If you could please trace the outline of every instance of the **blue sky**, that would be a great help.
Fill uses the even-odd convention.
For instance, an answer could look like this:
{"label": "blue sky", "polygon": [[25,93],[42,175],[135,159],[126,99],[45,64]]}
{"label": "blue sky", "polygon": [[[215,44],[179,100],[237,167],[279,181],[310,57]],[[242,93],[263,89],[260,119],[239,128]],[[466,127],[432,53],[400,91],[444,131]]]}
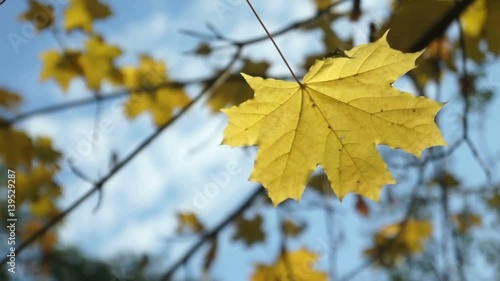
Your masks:
{"label": "blue sky", "polygon": [[[88,255],[101,258],[111,257],[123,251],[163,256],[157,263],[163,268],[172,262],[194,241],[188,239],[174,245],[166,243],[166,239],[175,235],[175,211],[195,209],[208,228],[216,224],[252,192],[255,184],[247,181],[252,168],[255,151],[230,148],[218,145],[222,139],[222,129],[227,120],[222,114],[213,115],[200,103],[162,135],[106,185],[102,205],[98,212],[92,213],[98,197],[92,198],[71,214],[59,229],[62,244],[78,246]],[[115,13],[107,20],[96,23],[95,29],[110,42],[119,45],[125,53],[118,61],[118,65],[135,65],[139,54],[146,52],[166,61],[170,76],[179,79],[206,77],[215,69],[227,63],[230,52],[219,52],[208,60],[181,54],[196,47],[198,40],[180,33],[181,29],[205,31],[204,24],[210,22],[228,37],[239,39],[261,36],[263,32],[244,1],[217,0],[175,1],[128,1],[106,1]],[[82,81],[73,81],[66,95],[51,81],[40,84],[38,76],[42,66],[38,57],[41,51],[61,48],[50,32],[44,32],[34,37],[23,35],[23,29],[29,29],[29,24],[21,23],[16,19],[26,8],[26,1],[7,0],[0,8],[0,56],[1,66],[0,85],[23,94],[26,99],[21,111],[90,96]],[[103,135],[102,141],[96,144],[92,153],[80,159],[79,168],[95,180],[108,171],[109,151],[117,151],[122,158],[154,130],[148,114],[129,122],[117,109],[122,101],[107,102],[101,109],[101,117],[113,120],[114,129],[111,134]],[[219,254],[213,268],[213,276],[218,280],[241,280],[250,275],[256,262],[271,263],[277,254],[276,211],[266,209],[265,227],[269,236],[265,244],[248,249],[241,243],[221,243]],[[18,124],[33,135],[47,135],[53,137],[56,147],[69,155],[74,155],[79,143],[85,142],[93,129],[95,106],[88,106],[73,110],[32,118]],[[338,250],[337,276],[341,276],[362,262],[360,250],[372,243],[369,234],[381,224],[368,224],[353,212],[354,196],[348,196],[342,204],[336,204],[338,211],[334,218],[336,232],[355,233],[346,239]],[[261,1],[253,2],[270,31],[314,14],[313,1],[295,0],[276,0],[265,4]],[[477,116],[471,122],[472,133],[482,155],[489,159],[499,158],[500,153],[498,124],[500,120],[499,99],[495,98],[488,110]],[[294,31],[278,38],[277,42],[294,69],[299,69],[307,55],[321,50],[320,34]],[[326,267],[326,256],[322,241],[326,241],[323,211],[319,210],[298,214],[295,220],[308,222],[309,227],[302,239],[290,242],[290,248],[306,246],[321,253],[319,267]],[[334,28],[345,37],[352,32],[359,43],[364,43],[367,35],[363,32],[367,22],[379,20],[387,11],[386,4],[379,1],[363,1],[364,9],[370,11],[355,28],[342,19]],[[468,187],[484,181],[484,175],[468,149],[464,145],[449,164]],[[201,209],[196,209],[191,199],[204,190],[205,184],[214,182],[213,175],[226,172],[226,164],[235,162],[241,169],[240,173],[231,177],[228,185]],[[266,60],[272,63],[269,74],[278,76],[287,75],[287,71],[270,42],[265,41],[245,49],[243,54],[256,60]],[[91,187],[73,175],[66,165],[57,177],[66,190],[60,203],[61,207],[67,206]],[[456,117],[460,105],[451,101],[441,113],[446,139],[451,143],[457,135]],[[500,66],[497,60],[488,67],[488,76],[479,82],[498,91]],[[451,100],[458,92],[454,75],[445,75],[442,84],[443,100]],[[62,39],[63,45],[78,48],[84,38],[76,32]],[[22,36],[27,39],[16,51],[9,39],[12,33]],[[192,275],[197,276],[200,260],[198,256],[187,266]],[[395,85],[404,91],[415,92],[403,78]],[[220,241],[227,241],[233,234],[233,226],[221,233]],[[53,0],[56,12],[61,13],[65,6],[62,0]],[[408,194],[409,184],[402,184],[397,188]],[[194,96],[199,88],[191,87],[190,94]],[[370,271],[366,271],[358,280],[369,277]],[[498,165],[490,164],[491,171],[498,171]],[[250,211],[256,213],[261,210],[258,204]],[[220,7],[228,8],[221,12]]]}

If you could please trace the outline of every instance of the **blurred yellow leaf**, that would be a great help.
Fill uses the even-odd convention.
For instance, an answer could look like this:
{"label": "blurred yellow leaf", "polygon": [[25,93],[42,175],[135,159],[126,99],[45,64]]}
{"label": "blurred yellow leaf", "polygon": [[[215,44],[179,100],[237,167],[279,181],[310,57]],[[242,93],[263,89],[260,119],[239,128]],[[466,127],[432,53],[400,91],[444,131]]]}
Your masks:
{"label": "blurred yellow leaf", "polygon": [[[52,167],[42,166],[38,165],[29,171],[25,172],[18,171],[16,175],[16,201],[19,205],[25,202],[34,202],[43,197],[51,198],[52,200],[61,195],[61,189],[53,180],[54,176],[60,170],[56,167]],[[38,207],[43,209],[43,203],[42,201]]]}
{"label": "blurred yellow leaf", "polygon": [[500,26],[500,1],[496,0],[476,0],[468,8],[461,17],[461,20],[465,36],[467,55],[471,58],[477,61],[481,61],[485,58],[480,49],[480,43],[482,39],[486,40],[489,51],[496,55],[500,55],[500,36],[498,36],[498,26]]}
{"label": "blurred yellow leaf", "polygon": [[149,111],[152,115],[155,124],[159,126],[168,121],[172,116],[174,110],[186,106],[190,100],[183,88],[172,85],[167,85],[172,83],[167,76],[165,63],[161,61],[155,61],[148,56],[144,55],[140,59],[140,63],[137,68],[131,67],[126,67],[122,69],[125,85],[130,89],[134,89],[130,97],[125,104],[125,113],[130,118],[134,118],[143,113]]}
{"label": "blurred yellow leaf", "polygon": [[69,0],[69,5],[65,12],[65,23],[64,28],[68,31],[79,28],[89,33],[93,31],[93,21],[97,19],[104,19],[111,15],[111,11],[107,5],[103,4],[98,0]]}
{"label": "blurred yellow leaf", "polygon": [[27,11],[20,15],[19,19],[23,21],[28,21],[34,24],[36,28],[40,31],[49,27],[53,24],[54,20],[54,8],[50,5],[43,4],[36,0],[29,0],[29,8]]}
{"label": "blurred yellow leaf", "polygon": [[452,216],[452,218],[453,222],[457,225],[457,229],[459,233],[464,233],[468,232],[469,229],[476,226],[480,226],[482,222],[482,217],[468,212],[462,212],[462,213],[455,215]]}
{"label": "blurred yellow leaf", "polygon": [[120,56],[123,52],[118,47],[106,44],[100,36],[94,36],[86,42],[86,48],[84,53],[79,57],[79,61],[82,67],[84,75],[86,79],[88,87],[93,90],[99,90],[101,86],[102,80],[106,79],[115,84],[121,83],[123,79],[120,71],[114,65],[114,60]]}
{"label": "blurred yellow leaf", "polygon": [[445,70],[449,70],[456,71],[456,67],[454,61],[452,46],[451,46],[447,37],[444,36],[439,38],[434,39],[428,46],[421,57],[417,60],[418,68],[414,69],[410,72],[416,79],[416,81],[421,88],[424,88],[428,82],[437,82],[441,80],[442,75]]}
{"label": "blurred yellow leaf", "polygon": [[280,281],[299,280],[303,280],[326,281],[328,276],[324,273],[316,270],[312,267],[319,257],[314,253],[306,249],[300,249],[293,252],[287,253],[283,253],[273,265],[265,265],[259,264],[252,276],[251,281]]}
{"label": "blurred yellow leaf", "polygon": [[459,186],[460,184],[460,180],[455,177],[456,176],[451,173],[452,172],[446,171],[440,176],[437,176],[432,179],[431,183],[434,184],[441,184],[445,187],[449,189],[453,189]]}
{"label": "blurred yellow leaf", "polygon": [[[51,230],[49,230],[46,234],[42,236],[42,237],[38,242],[41,247],[44,254],[48,254],[52,252],[54,248],[58,241],[56,234]],[[39,221],[30,221],[23,226],[22,237],[20,237],[24,240],[28,239],[43,227],[43,223]]]}
{"label": "blurred yellow leaf", "polygon": [[[409,51],[417,41],[425,35],[454,5],[454,1],[426,0],[421,0],[417,1],[409,0],[393,0],[392,14],[388,21],[383,25],[379,32],[380,35],[390,29],[388,40],[392,47],[404,51]],[[454,63],[452,46],[446,36],[442,36],[430,42],[422,56],[417,61],[419,67],[410,72],[415,78],[416,82],[420,88],[424,88],[429,81],[440,81],[445,66],[452,71],[456,70]]]}
{"label": "blurred yellow leaf", "polygon": [[472,37],[479,37],[486,21],[486,0],[475,0],[460,17],[460,22],[461,20],[463,30],[465,34]]}
{"label": "blurred yellow leaf", "polygon": [[18,112],[18,108],[23,98],[16,93],[3,88],[0,88],[0,106],[7,110],[8,111],[13,112]]}
{"label": "blurred yellow leaf", "polygon": [[388,41],[393,48],[404,51],[409,51],[411,47],[418,40],[427,32],[455,5],[453,1],[431,0],[420,0],[416,1],[412,0],[393,0],[392,14],[388,22],[384,24],[380,30],[380,35],[384,34],[390,28],[390,32],[388,37]]}
{"label": "blurred yellow leaf", "polygon": [[39,137],[33,140],[25,133],[11,128],[4,128],[0,133],[0,166],[16,171],[15,185],[16,187],[16,202],[17,206],[23,206],[29,209],[33,215],[41,217],[50,217],[59,212],[54,202],[61,194],[61,188],[53,181],[54,177],[59,170],[57,162],[62,154],[53,148],[51,139],[46,137]]}
{"label": "blurred yellow leaf", "polygon": [[341,199],[352,191],[377,201],[383,186],[395,181],[377,150],[375,145],[384,144],[394,148],[401,148],[418,157],[426,147],[446,144],[434,120],[435,116],[443,105],[430,99],[401,92],[392,86],[395,80],[415,67],[415,60],[421,53],[405,54],[390,47],[385,36],[376,42],[359,46],[345,52],[348,57],[330,58],[317,61],[305,76],[303,83],[260,78],[242,74],[255,92],[254,99],[222,111],[230,118],[225,130],[223,143],[231,146],[258,145],[259,149],[250,180],[262,183],[275,206],[288,198],[300,200],[308,178],[319,164],[323,167],[337,196]]}
{"label": "blurred yellow leaf", "polygon": [[495,208],[500,209],[500,193],[497,193],[495,194],[489,198],[488,197],[487,203],[493,208]]}
{"label": "blurred yellow leaf", "polygon": [[[222,108],[236,104],[239,104],[254,97],[253,96],[253,91],[248,86],[242,76],[238,74],[232,74],[226,82],[216,89],[213,93],[208,103],[213,112],[218,112]],[[250,75],[257,76],[264,76],[270,65],[266,62],[260,62],[258,63],[247,60],[241,71]]]}
{"label": "blurred yellow leaf", "polygon": [[59,212],[58,208],[56,206],[53,201],[55,199],[47,196],[43,196],[43,197],[38,198],[32,202],[31,207],[31,214],[35,216],[42,217],[52,217],[58,214]]}
{"label": "blurred yellow leaf", "polygon": [[10,128],[5,128],[0,131],[0,158],[5,165],[10,168],[14,168],[20,165],[27,167],[31,167],[32,161],[34,154],[31,138],[23,132]]}
{"label": "blurred yellow leaf", "polygon": [[[477,62],[481,62],[485,60],[486,56],[485,52],[480,48],[480,42],[483,40],[479,37],[477,37],[465,36],[464,41],[465,41],[466,49],[466,53],[467,57]],[[456,42],[455,47],[459,48],[460,46],[460,42]]]}
{"label": "blurred yellow leaf", "polygon": [[54,164],[58,161],[61,156],[61,153],[53,148],[52,141],[52,139],[47,137],[38,137],[34,142],[34,154],[37,160],[45,164]]}
{"label": "blurred yellow leaf", "polygon": [[304,225],[299,225],[288,219],[285,219],[283,222],[282,227],[283,231],[287,237],[296,237],[301,234],[305,227]]}
{"label": "blurred yellow leaf", "polygon": [[50,78],[54,79],[65,92],[67,90],[72,79],[83,74],[83,71],[79,63],[79,59],[81,55],[81,51],[71,50],[65,50],[62,54],[55,50],[49,50],[41,54],[41,58],[44,64],[44,67],[40,74],[40,78],[42,82]]}
{"label": "blurred yellow leaf", "polygon": [[496,55],[500,55],[500,37],[498,34],[498,28],[500,25],[500,1],[496,0],[487,0],[487,11],[488,11],[485,24],[484,37],[487,41],[489,50]]}
{"label": "blurred yellow leaf", "polygon": [[231,239],[236,240],[241,240],[247,245],[245,246],[250,246],[258,242],[262,242],[265,238],[265,234],[262,230],[262,218],[259,214],[252,219],[248,220],[241,216],[236,220],[236,231]]}
{"label": "blurred yellow leaf", "polygon": [[375,245],[372,247],[365,250],[364,254],[376,260],[378,265],[388,266],[391,267],[402,261],[403,258],[408,255],[413,255],[422,252],[424,249],[424,241],[432,236],[432,223],[428,221],[416,220],[410,219],[403,225],[399,223],[387,226],[378,232],[375,236]]}
{"label": "blurred yellow leaf", "polygon": [[195,54],[199,55],[206,56],[210,54],[211,54],[212,50],[210,46],[206,43],[202,43],[200,44],[199,44],[195,51]]}
{"label": "blurred yellow leaf", "polygon": [[315,3],[318,10],[322,10],[327,8],[331,5],[332,1],[330,0],[315,0]]}
{"label": "blurred yellow leaf", "polygon": [[184,233],[188,232],[201,233],[204,231],[204,227],[199,221],[195,213],[189,212],[179,212],[177,214],[178,226],[176,232],[179,233]]}
{"label": "blurred yellow leaf", "polygon": [[318,192],[323,195],[328,196],[335,196],[329,180],[325,173],[318,173],[320,174],[315,174],[310,177],[307,186]]}

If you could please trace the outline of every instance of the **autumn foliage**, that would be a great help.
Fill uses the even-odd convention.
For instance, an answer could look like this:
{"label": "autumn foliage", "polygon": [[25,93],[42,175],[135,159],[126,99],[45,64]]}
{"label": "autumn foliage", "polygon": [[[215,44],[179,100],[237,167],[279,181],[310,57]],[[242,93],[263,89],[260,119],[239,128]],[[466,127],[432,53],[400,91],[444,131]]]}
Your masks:
{"label": "autumn foliage", "polygon": [[[81,257],[61,245],[59,232],[68,218],[84,202],[97,198],[95,211],[114,198],[103,200],[106,188],[130,162],[181,118],[196,120],[192,115],[205,114],[225,123],[217,128],[220,145],[201,139],[199,147],[256,153],[251,172],[240,175],[256,185],[253,189],[243,188],[226,179],[226,185],[204,196],[217,204],[217,217],[200,207],[182,205],[169,216],[177,224],[168,231],[167,245],[175,250],[176,256],[152,257],[152,249],[144,249],[144,254],[126,266],[133,280],[183,280],[182,270],[192,269],[196,280],[236,280],[234,271],[226,276],[219,268],[230,268],[232,264],[219,264],[233,247],[242,253],[232,259],[245,264],[246,272],[238,272],[238,280],[266,281],[351,280],[376,276],[398,280],[471,280],[478,268],[477,258],[490,267],[487,280],[499,279],[500,240],[490,234],[499,232],[500,189],[497,154],[486,155],[488,148],[479,129],[497,95],[498,81],[489,70],[500,54],[500,0],[401,0],[387,1],[387,15],[377,16],[369,12],[368,0],[311,0],[292,5],[309,5],[315,12],[302,15],[299,20],[288,18],[286,6],[271,12],[285,22],[278,29],[267,29],[263,10],[273,5],[244,0],[228,6],[225,0],[215,0],[214,9],[235,9],[233,13],[252,13],[252,21],[208,23],[203,27],[186,19],[183,33],[195,42],[190,46],[172,44],[180,55],[203,62],[215,60],[216,64],[205,63],[211,75],[182,80],[176,76],[177,65],[152,53],[132,53],[127,46],[109,42],[110,34],[102,29],[115,14],[109,0],[69,0],[65,4],[48,0],[30,0],[21,5],[24,11],[15,16],[19,23],[31,26],[35,35],[53,36],[59,48],[48,48],[37,54],[37,77],[26,77],[53,86],[64,101],[27,109],[23,105],[39,93],[18,92],[16,82],[0,84],[0,152],[2,224],[8,219],[6,195],[13,189],[2,178],[11,170],[16,172],[15,197],[18,227],[15,251],[19,269],[45,280],[85,280],[108,281],[118,278],[110,265],[99,264],[99,273],[62,269]],[[86,105],[96,105],[95,125],[109,109],[107,100],[120,100],[119,111],[131,124],[146,116],[152,129],[149,135],[138,135],[137,145],[122,151],[109,151],[110,164],[93,178],[74,164],[59,136],[34,134],[21,122]],[[293,48],[276,39],[285,36],[315,36],[317,42],[307,42],[308,53],[300,53],[302,66],[289,63],[286,51]],[[71,188],[60,183],[60,174],[71,174],[91,187],[70,203],[64,200]],[[262,31],[261,36],[236,39],[222,31],[231,24],[246,24]],[[230,210],[212,194],[232,189],[248,196]],[[35,43],[10,32],[6,39],[16,54],[24,45]],[[252,46],[259,43],[272,45],[272,55],[283,62],[273,63]],[[77,82],[87,97],[68,99],[75,95]],[[204,171],[193,168],[190,178],[202,177]],[[178,187],[182,192],[200,189],[187,184]],[[258,249],[264,253],[259,259],[251,255]],[[7,262],[2,246],[2,271]],[[0,5],[0,11],[13,2],[8,0]],[[76,37],[78,44],[61,44]],[[124,141],[108,135],[112,143]],[[468,167],[455,167],[466,159]],[[145,178],[141,193],[150,184]],[[0,279],[14,278],[1,272]],[[134,57],[125,64],[120,59]],[[127,263],[120,258],[114,265]],[[340,257],[348,251],[348,260]]]}

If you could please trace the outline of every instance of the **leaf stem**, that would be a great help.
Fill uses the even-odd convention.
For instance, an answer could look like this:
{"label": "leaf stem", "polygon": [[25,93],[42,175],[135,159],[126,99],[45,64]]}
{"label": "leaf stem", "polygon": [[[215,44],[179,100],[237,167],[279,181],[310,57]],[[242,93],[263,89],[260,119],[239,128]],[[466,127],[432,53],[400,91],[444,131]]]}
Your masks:
{"label": "leaf stem", "polygon": [[272,42],[279,54],[289,70],[291,74],[295,80],[300,86],[301,87],[303,87],[303,85],[297,77],[295,73],[294,73],[286,59],[278,46],[270,33],[256,11],[250,1],[251,0],[246,0],[247,3],[261,25],[265,31],[267,35]]}

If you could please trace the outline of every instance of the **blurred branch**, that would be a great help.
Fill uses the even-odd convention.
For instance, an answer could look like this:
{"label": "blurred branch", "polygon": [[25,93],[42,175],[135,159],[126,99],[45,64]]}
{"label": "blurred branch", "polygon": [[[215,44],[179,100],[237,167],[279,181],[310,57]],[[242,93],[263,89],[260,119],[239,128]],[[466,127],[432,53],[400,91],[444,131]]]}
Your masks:
{"label": "blurred branch", "polygon": [[[465,142],[468,146],[472,153],[474,157],[484,172],[486,176],[488,183],[491,183],[491,173],[485,163],[479,155],[479,153],[475,146],[472,142],[469,136],[468,127],[468,114],[470,111],[470,102],[469,97],[467,92],[468,90],[466,84],[468,85],[469,78],[470,78],[467,67],[467,47],[465,42],[465,38],[463,28],[459,18],[457,15],[456,20],[459,27],[459,43],[462,50],[461,54],[462,68],[462,78],[463,84],[461,88],[461,92],[464,103],[464,112],[462,121],[463,131],[464,136],[463,137]],[[456,1],[456,5],[454,6],[459,6],[461,3]]]}
{"label": "blurred branch", "polygon": [[198,79],[181,82],[172,82],[164,83],[148,88],[141,87],[136,89],[125,89],[102,95],[79,99],[77,100],[44,107],[25,112],[5,121],[0,121],[0,128],[12,126],[14,124],[28,118],[38,115],[57,112],[87,105],[91,105],[95,103],[118,98],[126,96],[135,91],[148,92],[153,92],[159,89],[168,88],[181,88],[187,85],[198,83],[208,83],[212,82],[213,78],[209,79]]}
{"label": "blurred branch", "polygon": [[[271,32],[272,37],[277,37],[295,29],[301,28],[310,23],[320,18],[325,14],[333,14],[331,10],[333,7],[348,1],[346,0],[340,0],[321,10],[318,10],[316,14],[306,19],[292,23],[274,32]],[[216,35],[211,35],[201,34],[196,32],[184,30],[183,32],[186,34],[198,37],[202,39],[205,37],[213,39],[217,39],[227,43],[231,46],[242,47],[264,41],[269,39],[267,35],[260,36],[253,38],[239,41],[231,39],[225,37],[221,38]],[[229,46],[221,46],[213,49],[214,50],[225,48]]]}
{"label": "blurred branch", "polygon": [[287,236],[283,228],[285,219],[284,218],[284,214],[282,214],[283,210],[277,206],[274,210],[276,214],[277,220],[276,218],[278,228],[277,232],[280,236],[279,251],[276,260],[279,261],[282,257],[283,259],[286,275],[288,277],[288,281],[297,281],[293,272],[293,268],[290,261],[288,254],[287,241]]}
{"label": "blurred branch", "polygon": [[384,253],[393,247],[404,232],[406,228],[408,222],[411,218],[416,210],[420,201],[418,194],[419,189],[418,187],[422,186],[424,177],[424,166],[420,166],[419,173],[419,179],[416,184],[412,188],[412,192],[410,196],[410,203],[409,203],[405,214],[402,220],[399,224],[399,228],[397,233],[392,237],[389,240],[377,253],[375,257],[369,259],[365,262],[359,265],[347,273],[342,277],[337,280],[342,281],[347,281],[352,279],[373,264],[378,261],[382,258]]}
{"label": "blurred branch", "polygon": [[86,175],[81,171],[77,168],[75,167],[72,161],[68,161],[69,166],[71,171],[78,177],[84,181],[86,181],[86,182],[94,185],[96,182]]}
{"label": "blurred branch", "polygon": [[166,281],[170,280],[174,273],[192,257],[203,244],[209,240],[214,237],[240,215],[249,207],[251,206],[255,198],[264,193],[265,189],[261,186],[259,186],[241,205],[232,212],[223,220],[216,226],[210,231],[205,234],[198,242],[188,249],[184,255],[176,262],[163,274],[161,276],[159,280],[162,281]]}
{"label": "blurred branch", "polygon": [[[329,280],[337,280],[336,271],[337,266],[336,261],[336,251],[332,250],[336,241],[335,239],[335,235],[332,228],[335,224],[334,219],[334,209],[329,203],[329,198],[325,196],[322,203],[318,206],[323,206],[324,212],[325,227],[326,235],[328,243],[328,249],[327,253],[328,259],[328,266],[329,270],[328,272],[329,276]],[[322,185],[324,194],[327,194],[329,186]]]}
{"label": "blurred branch", "polygon": [[444,33],[452,22],[464,12],[468,6],[470,6],[475,0],[464,0],[459,2],[452,8],[435,24],[418,40],[412,46],[409,50],[402,50],[408,52],[416,52],[420,51],[428,46],[430,42],[444,34]]}

